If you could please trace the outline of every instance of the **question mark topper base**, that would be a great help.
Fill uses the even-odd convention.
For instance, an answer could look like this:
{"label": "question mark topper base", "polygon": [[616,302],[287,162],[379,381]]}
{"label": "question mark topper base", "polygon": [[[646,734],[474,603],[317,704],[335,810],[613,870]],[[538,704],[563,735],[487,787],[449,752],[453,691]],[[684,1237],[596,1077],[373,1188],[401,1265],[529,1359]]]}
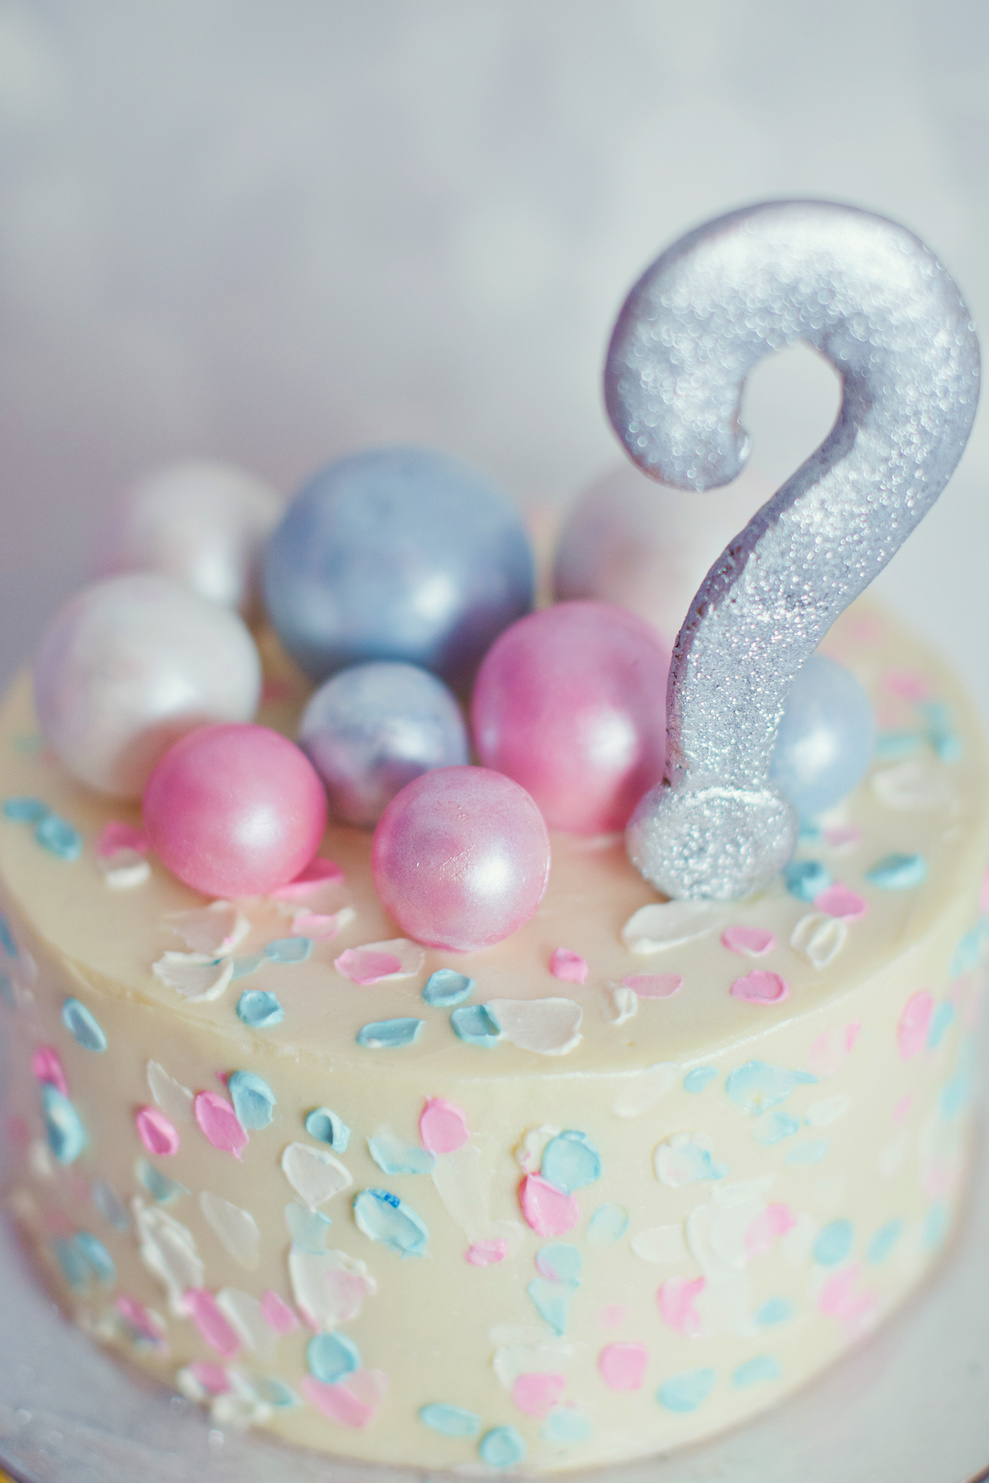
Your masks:
{"label": "question mark topper base", "polygon": [[667,782],[643,799],[628,827],[632,861],[659,890],[674,897],[732,900],[766,884],[793,853],[798,821],[769,775],[773,745],[793,679],[841,612],[877,575],[941,493],[963,452],[974,418],[979,392],[979,347],[970,313],[948,272],[924,244],[895,222],[859,210],[821,201],[781,201],[748,207],[700,227],[669,248],[633,287],[615,325],[605,367],[605,399],[612,424],[629,457],[647,474],[680,488],[702,491],[731,482],[749,453],[739,409],[746,375],[763,356],[800,340],[818,350],[843,379],[843,402],[831,434],[725,549],[701,585],[677,637],[669,676]]}
{"label": "question mark topper base", "polygon": [[[859,675],[879,722],[875,759],[861,785],[799,842],[787,869],[742,902],[659,901],[615,839],[604,845],[557,834],[545,907],[498,946],[467,955],[425,949],[400,937],[372,888],[367,833],[331,825],[316,870],[283,895],[210,906],[146,854],[136,811],[83,789],[38,746],[28,684],[19,681],[0,712],[0,1012],[9,1069],[10,1210],[61,1308],[163,1388],[133,1390],[129,1441],[202,1428],[169,1408],[176,1389],[204,1405],[235,1448],[234,1425],[354,1459],[432,1470],[518,1465],[530,1474],[598,1466],[698,1442],[781,1401],[855,1344],[923,1280],[948,1244],[965,1185],[974,1022],[986,939],[978,910],[989,818],[989,763],[971,704],[937,658],[861,602],[838,618],[825,648]],[[306,699],[299,682],[269,653],[263,721],[289,730]],[[64,1352],[55,1336],[38,1362],[55,1385]]]}

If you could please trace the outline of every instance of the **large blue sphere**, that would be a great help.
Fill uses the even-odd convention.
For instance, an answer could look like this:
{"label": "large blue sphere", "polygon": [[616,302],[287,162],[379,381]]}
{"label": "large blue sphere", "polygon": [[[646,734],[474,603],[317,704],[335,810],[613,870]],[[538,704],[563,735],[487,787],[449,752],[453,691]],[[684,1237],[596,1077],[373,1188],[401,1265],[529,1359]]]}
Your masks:
{"label": "large blue sphere", "polygon": [[336,462],[319,473],[299,494],[275,531],[264,559],[263,584],[269,615],[285,647],[312,679],[321,680],[350,664],[382,659],[405,661],[434,671],[455,686],[468,682],[498,633],[533,607],[535,563],[518,509],[501,489],[471,467],[450,455],[396,446],[364,452]]}
{"label": "large blue sphere", "polygon": [[332,814],[344,823],[373,828],[392,797],[416,777],[433,768],[467,765],[470,756],[465,724],[455,698],[443,682],[427,671],[404,663],[372,662],[343,670],[322,685],[311,698],[300,722],[299,743],[325,781]]}
{"label": "large blue sphere", "polygon": [[844,666],[816,652],[804,664],[791,686],[772,757],[771,775],[802,818],[811,818],[840,801],[859,783],[869,764],[874,743],[874,722],[870,699],[854,675]]}

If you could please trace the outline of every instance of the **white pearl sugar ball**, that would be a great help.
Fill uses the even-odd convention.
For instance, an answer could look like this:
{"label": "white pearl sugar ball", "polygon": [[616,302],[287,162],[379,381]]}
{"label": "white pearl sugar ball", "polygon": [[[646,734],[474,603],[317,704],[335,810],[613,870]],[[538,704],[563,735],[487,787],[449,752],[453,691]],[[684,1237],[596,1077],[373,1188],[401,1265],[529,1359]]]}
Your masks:
{"label": "white pearl sugar ball", "polygon": [[260,556],[268,536],[283,513],[283,500],[273,489],[252,475],[226,463],[202,460],[167,465],[140,478],[111,510],[101,530],[97,550],[97,576],[108,576],[127,571],[155,570],[216,603],[249,611],[257,605]]}
{"label": "white pearl sugar ball", "polygon": [[84,590],[65,605],[46,629],[34,665],[35,700],[41,732],[70,772],[97,790],[119,797],[140,797],[156,763],[177,738],[198,725],[214,722],[244,722],[253,719],[261,693],[261,659],[250,633],[240,617],[155,573],[136,573],[115,577]]}

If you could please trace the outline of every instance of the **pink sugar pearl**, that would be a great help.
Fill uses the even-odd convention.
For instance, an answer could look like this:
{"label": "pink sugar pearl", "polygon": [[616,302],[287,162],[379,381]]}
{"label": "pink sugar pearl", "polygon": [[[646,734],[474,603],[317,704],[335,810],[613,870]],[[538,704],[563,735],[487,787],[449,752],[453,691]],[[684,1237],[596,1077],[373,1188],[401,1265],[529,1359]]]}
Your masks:
{"label": "pink sugar pearl", "polygon": [[257,724],[217,724],[194,730],[173,745],[154,769],[144,796],[144,821],[151,843],[166,866],[183,882],[215,898],[264,895],[293,880],[313,858],[325,831],[327,807],[323,786],[313,766],[299,748],[278,733]]}
{"label": "pink sugar pearl", "polygon": [[642,619],[618,606],[596,601],[562,602],[521,619],[502,633],[482,663],[474,693],[472,712],[474,735],[482,763],[513,778],[531,793],[551,828],[591,835],[622,830],[640,797],[662,777],[666,747],[666,689],[670,658],[670,646]]}
{"label": "pink sugar pearl", "polygon": [[465,766],[429,771],[407,785],[388,803],[374,834],[371,871],[381,900],[405,934],[426,945],[452,951],[469,952],[488,947],[512,934],[534,915],[545,893],[550,867],[550,845],[545,823],[532,798],[516,783],[499,773],[478,767]]}

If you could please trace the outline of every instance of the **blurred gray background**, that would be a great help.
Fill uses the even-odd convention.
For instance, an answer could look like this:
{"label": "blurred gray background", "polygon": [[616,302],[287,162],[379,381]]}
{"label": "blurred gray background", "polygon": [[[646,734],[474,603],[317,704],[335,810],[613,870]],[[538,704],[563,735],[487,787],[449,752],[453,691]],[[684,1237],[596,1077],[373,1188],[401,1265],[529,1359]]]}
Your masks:
{"label": "blurred gray background", "polygon": [[[755,198],[792,194],[836,197],[900,218],[932,244],[958,278],[980,323],[989,326],[989,6],[961,0],[488,0],[0,0],[0,679],[28,652],[57,601],[86,578],[97,515],[137,472],[175,455],[220,454],[258,470],[288,491],[327,457],[371,442],[406,439],[447,448],[490,468],[526,504],[559,505],[620,457],[600,408],[600,365],[612,319],[629,284],[664,244],[698,221]],[[887,598],[950,651],[989,712],[987,414],[942,501],[878,584]],[[749,414],[758,487],[787,474],[823,435],[836,408],[834,377],[799,349],[758,372]]]}

